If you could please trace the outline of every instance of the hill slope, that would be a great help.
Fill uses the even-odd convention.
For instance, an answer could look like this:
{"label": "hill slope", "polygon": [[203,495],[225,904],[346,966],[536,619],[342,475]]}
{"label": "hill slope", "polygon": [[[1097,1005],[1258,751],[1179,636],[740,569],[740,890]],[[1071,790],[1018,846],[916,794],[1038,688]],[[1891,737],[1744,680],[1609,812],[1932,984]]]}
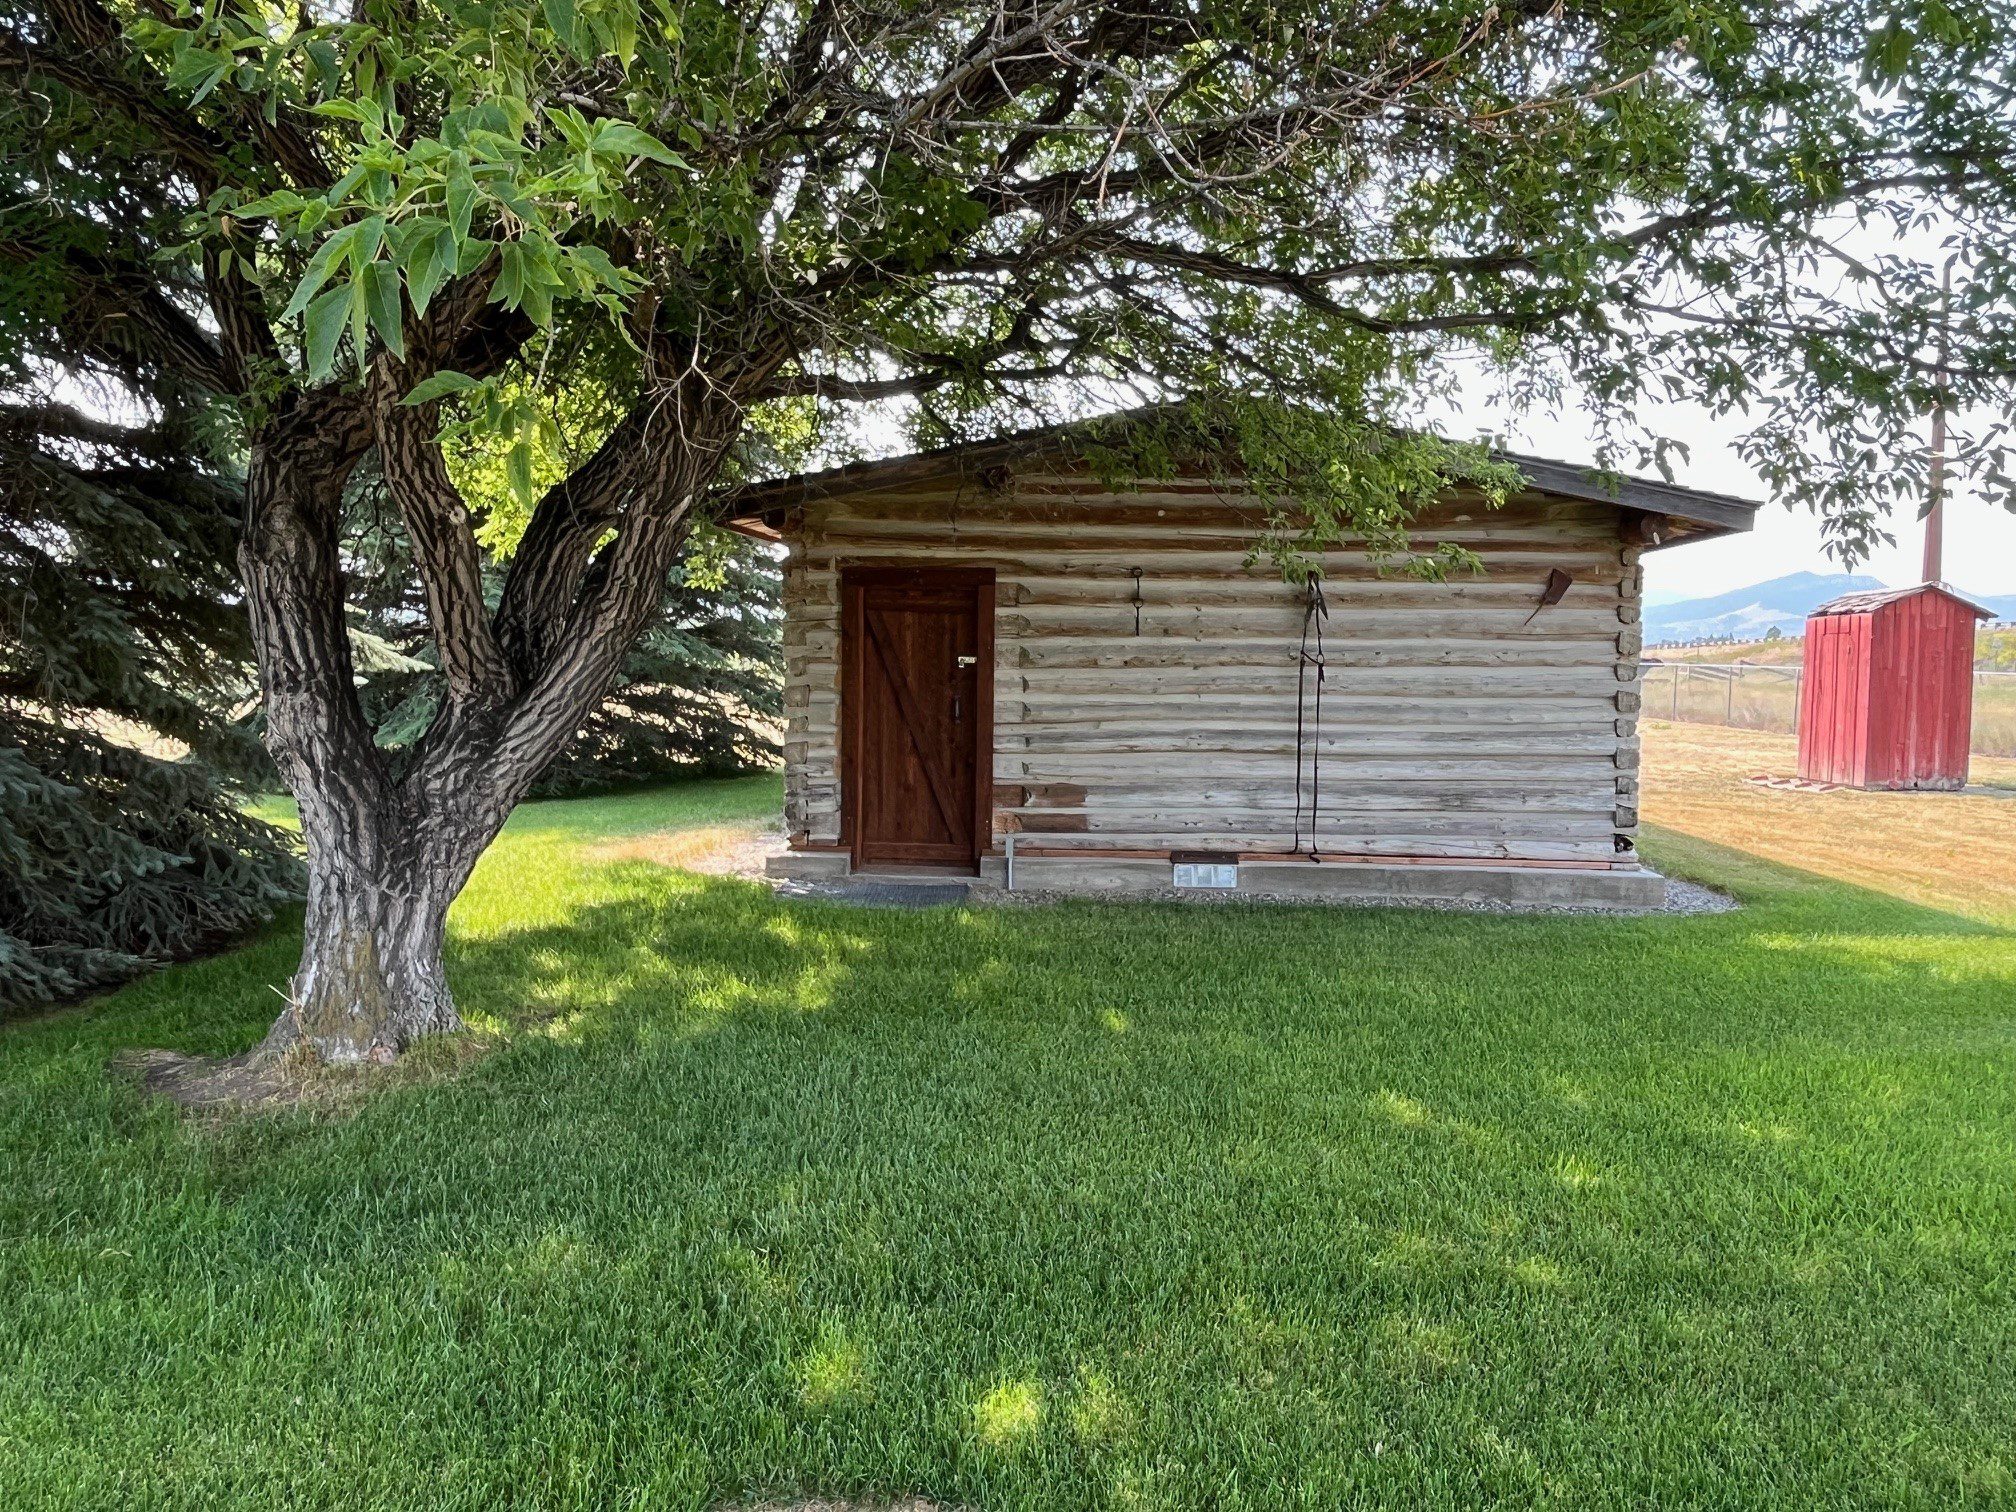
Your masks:
{"label": "hill slope", "polygon": [[1849,592],[1881,589],[1889,585],[1868,574],[1798,572],[1715,596],[1688,599],[1646,608],[1644,616],[1644,633],[1647,644],[1712,638],[1763,639],[1774,626],[1783,634],[1795,634],[1812,608]]}
{"label": "hill slope", "polygon": [[[1868,574],[1798,572],[1717,595],[1664,602],[1648,600],[1643,613],[1646,644],[1730,638],[1742,641],[1763,641],[1775,625],[1781,635],[1797,635],[1811,609],[1846,593],[1882,589],[1889,585]],[[1966,595],[1992,612],[1997,620],[2016,620],[2016,594]]]}

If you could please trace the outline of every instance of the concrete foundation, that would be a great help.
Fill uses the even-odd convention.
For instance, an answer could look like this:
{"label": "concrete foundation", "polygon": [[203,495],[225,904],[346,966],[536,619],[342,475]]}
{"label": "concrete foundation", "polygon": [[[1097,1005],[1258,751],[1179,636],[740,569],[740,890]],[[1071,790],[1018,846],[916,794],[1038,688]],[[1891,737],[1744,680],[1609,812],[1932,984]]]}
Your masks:
{"label": "concrete foundation", "polygon": [[[1397,864],[1363,861],[1267,861],[1242,862],[1234,890],[1198,889],[1196,895],[1341,901],[1448,903],[1543,908],[1656,909],[1666,901],[1666,878],[1649,868],[1608,869],[1495,865],[1489,863]],[[1173,889],[1172,865],[1166,860],[1091,856],[1016,858],[1014,890],[1119,897],[1131,894],[1165,894]],[[843,882],[854,876],[846,852],[793,852],[768,858],[768,875],[799,881]],[[1005,857],[983,856],[976,881],[991,887],[1007,886]],[[883,874],[860,874],[864,882]]]}
{"label": "concrete foundation", "polygon": [[851,859],[846,851],[787,851],[765,857],[765,875],[775,878],[798,881],[834,881],[847,879],[851,869]]}

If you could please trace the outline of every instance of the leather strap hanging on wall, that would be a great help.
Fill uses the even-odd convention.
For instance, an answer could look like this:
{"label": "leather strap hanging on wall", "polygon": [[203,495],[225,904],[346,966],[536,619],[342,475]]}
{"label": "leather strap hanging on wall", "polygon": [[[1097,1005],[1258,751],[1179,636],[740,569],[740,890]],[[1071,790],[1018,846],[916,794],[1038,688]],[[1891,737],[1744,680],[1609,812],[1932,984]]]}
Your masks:
{"label": "leather strap hanging on wall", "polygon": [[[1294,850],[1301,853],[1305,757],[1308,773],[1309,855],[1320,861],[1317,844],[1320,809],[1320,766],[1322,731],[1322,704],[1327,672],[1324,643],[1324,625],[1329,613],[1319,574],[1308,579],[1298,665]],[[1312,670],[1314,681],[1313,701],[1308,695]]]}

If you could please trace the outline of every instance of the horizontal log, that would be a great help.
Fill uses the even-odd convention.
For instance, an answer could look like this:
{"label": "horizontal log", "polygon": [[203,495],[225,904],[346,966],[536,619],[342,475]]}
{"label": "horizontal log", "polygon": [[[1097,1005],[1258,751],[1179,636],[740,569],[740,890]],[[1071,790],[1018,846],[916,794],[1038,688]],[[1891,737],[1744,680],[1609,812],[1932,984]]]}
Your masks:
{"label": "horizontal log", "polygon": [[[1144,613],[1152,609],[1273,609],[1302,618],[1307,593],[1274,577],[1195,574],[1143,576],[1138,586],[1126,570],[1101,577],[1000,577],[996,583],[996,605],[1001,608],[1125,605],[1130,612],[1138,588]],[[1391,609],[1496,611],[1538,621],[1572,609],[1600,610],[1613,636],[1619,630],[1617,584],[1578,580],[1556,607],[1540,609],[1543,573],[1522,573],[1494,579],[1476,579],[1468,575],[1433,584],[1411,579],[1368,579],[1359,583],[1332,583],[1324,594],[1331,612]],[[830,609],[839,605],[839,572],[810,574],[803,591],[785,600],[796,609]]]}
{"label": "horizontal log", "polygon": [[[1310,629],[1320,628],[1324,640],[1466,637],[1543,644],[1579,638],[1614,649],[1621,633],[1611,606],[1559,606],[1534,612],[1532,605],[1477,608],[1455,603],[1414,605],[1361,604],[1341,598]],[[1106,603],[1031,604],[996,608],[996,636],[1084,637],[1140,640],[1176,636],[1205,642],[1255,636],[1299,635],[1306,616],[1298,604],[1218,606],[1144,603],[1139,606],[1117,599]]]}
{"label": "horizontal log", "polygon": [[[1159,645],[1146,641],[1102,642],[1080,638],[1054,640],[1038,636],[997,641],[996,669],[1007,674],[1079,670],[1158,671],[1179,675],[1230,672],[1292,673],[1303,664],[1299,639],[1259,639],[1240,643],[1180,641],[1170,637]],[[1320,652],[1328,689],[1337,690],[1356,669],[1500,669],[1509,678],[1524,671],[1584,667],[1611,670],[1618,665],[1614,649],[1601,640],[1515,643],[1451,636],[1440,638],[1326,641]],[[837,674],[838,650],[787,658],[787,674],[793,682],[815,682]]]}
{"label": "horizontal log", "polygon": [[[1331,586],[1325,597],[1331,611],[1366,608],[1497,609],[1523,618],[1537,607],[1545,574],[1485,579],[1459,574],[1438,583],[1403,577],[1375,578]],[[1144,575],[1139,584],[1144,605],[1195,608],[1279,606],[1300,616],[1306,603],[1306,592],[1269,574],[1243,575],[1193,574]],[[1131,604],[1135,583],[1123,570],[1106,577],[1027,577],[1002,580],[997,586],[997,601],[1003,607],[1081,604]],[[1614,621],[1620,601],[1615,584],[1578,581],[1561,600],[1562,609],[1600,609]]]}
{"label": "horizontal log", "polygon": [[[1614,858],[1614,830],[1578,838],[1502,839],[1451,836],[1360,834],[1326,828],[1317,838],[1318,849],[1378,855],[1422,856],[1431,853],[1455,859],[1547,859],[1609,861]],[[1061,850],[1125,848],[1159,849],[1216,849],[1237,851],[1285,849],[1292,839],[1292,831],[1188,831],[1179,838],[1157,833],[1131,833],[1116,831],[1085,832],[1081,840],[1062,835],[1043,835],[1041,845]]]}
{"label": "horizontal log", "polygon": [[[1423,638],[1417,640],[1371,641],[1327,641],[1320,651],[1327,689],[1334,690],[1353,670],[1371,668],[1491,668],[1515,676],[1521,669],[1616,666],[1615,651],[1600,642],[1490,643],[1462,637]],[[1273,671],[1300,666],[1301,650],[1296,642],[1262,642],[1246,647],[1228,647],[1217,654],[1184,656],[1177,647],[1102,651],[1035,638],[1033,650],[1024,645],[1003,647],[998,665],[1010,671],[1093,669],[1235,670]],[[1319,655],[1312,644],[1309,655]]]}
{"label": "horizontal log", "polygon": [[[1061,551],[1039,563],[1020,557],[991,557],[968,564],[997,568],[997,602],[1116,602],[1130,599],[1135,585],[1131,568],[1144,566],[1140,586],[1145,601],[1206,602],[1202,595],[1217,593],[1228,603],[1304,603],[1305,592],[1284,580],[1264,562],[1247,568],[1238,555],[1156,554],[1165,564],[1156,569],[1153,558],[1131,553],[1091,554]],[[1347,603],[1479,601],[1535,606],[1550,567],[1559,566],[1576,576],[1566,600],[1615,605],[1622,600],[1621,571],[1613,558],[1554,555],[1541,564],[1487,562],[1481,572],[1461,571],[1440,582],[1430,582],[1347,559],[1333,559],[1326,568],[1326,597],[1333,609]],[[787,601],[797,605],[838,604],[840,575],[855,553],[841,551],[798,564],[786,572]],[[954,555],[924,549],[905,558],[921,565],[954,561]]]}
{"label": "horizontal log", "polygon": [[[1139,733],[1238,730],[1262,727],[1292,729],[1296,699],[1292,688],[1259,696],[1222,695],[1181,697],[1162,692],[1096,698],[1003,691],[993,705],[998,734],[1021,729],[1110,728]],[[1324,699],[1322,725],[1337,734],[1450,730],[1490,737],[1527,732],[1544,741],[1551,730],[1611,731],[1615,722],[1609,701],[1594,694],[1571,698],[1551,694],[1439,700],[1418,698],[1403,692],[1384,698],[1358,694],[1343,696],[1333,689]],[[838,686],[804,689],[803,720],[793,722],[792,733],[800,739],[823,739],[839,717]]]}
{"label": "horizontal log", "polygon": [[[1071,553],[1074,557],[1110,555],[1145,568],[1147,558],[1169,558],[1194,570],[1200,558],[1211,553],[1243,563],[1259,542],[1259,534],[1234,527],[1184,526],[1165,528],[1086,526],[1064,531],[1009,523],[951,526],[931,521],[860,521],[804,540],[805,561],[816,562],[822,553],[864,553],[924,549],[945,562],[994,554]],[[1489,561],[1530,563],[1542,567],[1601,561],[1623,568],[1615,556],[1586,542],[1559,540],[1542,529],[1420,541],[1423,550],[1452,545]],[[1359,546],[1343,546],[1314,555],[1323,565],[1383,564],[1390,576],[1404,560],[1404,551],[1372,552]]]}
{"label": "horizontal log", "polygon": [[[1173,700],[1273,696],[1294,700],[1299,684],[1297,666],[1209,669],[1115,667],[1095,669],[997,668],[997,690],[1054,695],[1149,694]],[[1526,667],[1510,673],[1475,667],[1410,666],[1352,668],[1348,677],[1333,676],[1325,693],[1349,696],[1383,692],[1406,692],[1425,697],[1511,696],[1510,684],[1522,695],[1599,693],[1606,701],[1614,697],[1617,681],[1613,665],[1600,664],[1590,667]]]}
{"label": "horizontal log", "polygon": [[[1370,756],[1414,756],[1454,751],[1479,756],[1589,755],[1609,758],[1617,742],[1608,728],[1571,726],[1539,733],[1515,724],[1492,729],[1397,729],[1381,725],[1342,729],[1326,718],[1321,727],[1308,720],[1299,734],[1305,749]],[[1016,756],[1026,753],[1062,754],[1183,752],[1206,751],[1249,754],[1293,754],[1299,733],[1291,722],[1271,722],[1267,727],[1161,728],[1147,726],[1015,725],[997,729],[996,752]]]}
{"label": "horizontal log", "polygon": [[[1618,796],[1606,786],[1551,790],[1492,782],[1466,787],[1422,783],[1409,787],[1382,784],[1377,792],[1358,788],[1337,793],[1328,783],[1321,788],[1321,812],[1339,818],[1461,814],[1494,817],[1533,815],[1570,815],[1588,818],[1606,818],[1618,804]],[[1223,818],[1235,814],[1285,816],[1293,814],[1297,799],[1291,772],[1287,780],[1264,784],[1096,784],[1086,787],[1082,803],[1027,802],[995,803],[998,812],[1066,812],[1106,816],[1127,816],[1136,824],[1150,828],[1179,801],[1185,814]],[[1011,792],[1047,791],[1045,784],[1026,790],[1003,783]],[[1301,795],[1305,811],[1311,796],[1306,781]]]}
{"label": "horizontal log", "polygon": [[[1052,530],[1087,539],[1201,528],[1256,536],[1270,527],[1270,510],[1256,501],[1212,494],[1152,492],[1137,494],[1024,492],[1007,499],[920,496],[867,503],[837,503],[809,512],[800,536],[848,534],[884,527],[924,526],[940,531],[985,529]],[[1621,549],[1613,511],[1606,520],[1598,505],[1526,505],[1501,511],[1447,510],[1417,515],[1406,526],[1409,536],[1425,544],[1444,538],[1512,539],[1517,538],[1600,542],[1613,551]],[[1362,544],[1362,533],[1346,531],[1340,537],[1340,544]]]}
{"label": "horizontal log", "polygon": [[[1255,771],[1263,759],[1249,753],[1225,752],[1060,753],[1030,752],[996,752],[994,770],[997,780],[1016,782],[1081,782],[1092,788],[1106,779],[1155,777],[1171,782],[1172,788]],[[1593,789],[1608,786],[1616,765],[1608,756],[1532,756],[1524,760],[1490,756],[1472,758],[1449,755],[1397,758],[1326,752],[1322,763],[1326,782],[1385,782],[1420,777],[1483,777],[1506,783],[1584,782]]]}

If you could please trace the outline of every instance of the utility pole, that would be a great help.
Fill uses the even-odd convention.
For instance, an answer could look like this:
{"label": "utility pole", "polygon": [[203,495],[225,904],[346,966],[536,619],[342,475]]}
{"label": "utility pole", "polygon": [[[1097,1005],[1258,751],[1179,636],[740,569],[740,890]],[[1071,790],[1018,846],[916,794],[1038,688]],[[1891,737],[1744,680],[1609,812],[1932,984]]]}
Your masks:
{"label": "utility pole", "polygon": [[1937,384],[1931,422],[1927,512],[1925,518],[1922,582],[1935,583],[1942,580],[1943,534],[1943,510],[1945,491],[1946,411],[1947,405],[1946,367],[1948,359],[1948,325],[1952,263],[1949,258],[1942,279],[1942,297]]}

